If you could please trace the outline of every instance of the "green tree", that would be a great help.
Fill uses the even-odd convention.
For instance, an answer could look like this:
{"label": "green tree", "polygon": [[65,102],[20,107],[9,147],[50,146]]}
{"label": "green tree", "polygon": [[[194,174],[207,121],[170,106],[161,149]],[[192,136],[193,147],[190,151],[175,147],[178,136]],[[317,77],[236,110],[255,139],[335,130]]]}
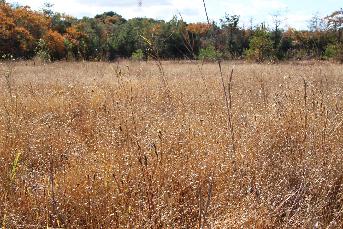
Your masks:
{"label": "green tree", "polygon": [[273,43],[273,48],[275,52],[275,56],[279,59],[285,58],[284,57],[285,55],[284,50],[286,43],[281,43],[286,41],[287,40],[283,40],[283,35],[282,37],[283,32],[282,29],[280,29],[282,23],[284,19],[281,18],[281,12],[276,12],[272,15],[273,27],[274,27],[272,32],[271,33],[271,39]]}
{"label": "green tree", "polygon": [[153,46],[153,50],[154,48],[153,54],[161,58],[192,58],[194,57],[192,52],[194,51],[190,50],[190,44],[187,44],[185,38],[190,34],[185,34],[187,31],[187,24],[183,21],[179,19],[175,17],[168,22],[160,21],[158,25],[158,31],[151,39]]}
{"label": "green tree", "polygon": [[249,43],[249,48],[246,52],[246,56],[250,59],[258,62],[262,62],[266,60],[270,60],[273,59],[274,55],[273,47],[273,43],[267,30],[263,28],[258,28],[255,32],[251,39]]}
{"label": "green tree", "polygon": [[243,42],[244,44],[243,30],[240,29],[238,25],[240,16],[236,15],[233,15],[225,14],[225,18],[220,20],[221,26],[221,30],[219,35],[218,33],[218,40],[220,41],[218,45],[222,51],[228,50],[226,51],[228,51],[231,58],[238,57],[236,56],[241,56],[243,52]]}

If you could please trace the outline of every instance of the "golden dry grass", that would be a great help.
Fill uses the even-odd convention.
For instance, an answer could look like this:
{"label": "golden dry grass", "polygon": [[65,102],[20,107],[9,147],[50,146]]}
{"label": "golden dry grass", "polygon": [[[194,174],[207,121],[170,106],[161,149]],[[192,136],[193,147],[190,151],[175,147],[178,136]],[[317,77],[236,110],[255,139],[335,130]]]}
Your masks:
{"label": "golden dry grass", "polygon": [[[45,65],[34,65],[30,61],[12,64],[4,63],[0,64],[0,223],[5,228],[52,227],[81,228],[271,228],[279,227],[332,228],[343,228],[343,125],[343,66],[331,64],[291,65],[271,65],[237,64],[234,69],[231,88],[226,94],[229,104],[231,95],[231,108],[226,106],[222,82],[217,64],[204,64],[163,62],[166,84],[155,62],[86,63],[56,63]],[[224,85],[228,91],[229,74],[234,64],[222,63]],[[232,118],[232,131],[228,123],[228,117]]]}

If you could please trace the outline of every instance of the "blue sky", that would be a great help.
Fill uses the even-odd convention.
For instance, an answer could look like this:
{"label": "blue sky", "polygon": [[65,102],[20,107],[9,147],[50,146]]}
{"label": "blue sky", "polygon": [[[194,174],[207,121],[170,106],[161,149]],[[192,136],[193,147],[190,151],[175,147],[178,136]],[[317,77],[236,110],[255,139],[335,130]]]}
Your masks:
{"label": "blue sky", "polygon": [[[209,16],[211,20],[218,20],[226,14],[237,14],[241,16],[241,25],[249,26],[251,17],[254,25],[264,21],[268,22],[272,22],[272,14],[279,13],[285,27],[291,27],[299,29],[306,29],[310,18],[316,13],[323,17],[343,7],[343,0],[282,0],[242,0],[238,1],[232,0],[206,0]],[[94,16],[99,13],[107,11],[113,11],[118,13],[126,18],[141,17],[150,17],[158,19],[170,20],[175,15],[181,14],[186,22],[206,21],[202,0],[142,0],[142,6],[138,5],[139,0],[66,0],[48,0],[48,2],[54,4],[53,10],[63,12],[80,18],[84,16]],[[7,2],[30,6],[34,9],[40,9],[47,0],[7,0]]]}

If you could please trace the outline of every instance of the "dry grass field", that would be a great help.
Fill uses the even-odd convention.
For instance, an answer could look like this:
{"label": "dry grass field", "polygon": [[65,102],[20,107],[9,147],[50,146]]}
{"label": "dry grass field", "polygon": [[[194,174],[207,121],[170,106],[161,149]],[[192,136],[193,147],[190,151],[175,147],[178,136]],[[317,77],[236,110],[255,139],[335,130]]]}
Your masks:
{"label": "dry grass field", "polygon": [[291,227],[314,228],[343,228],[343,66],[325,63],[265,65],[235,63],[222,63],[222,75],[216,63],[163,62],[160,70],[155,62],[133,62],[123,61],[118,63],[53,63],[44,65],[31,62],[1,63],[0,69],[0,225],[5,228],[41,228],[45,227],[74,228],[287,228]]}

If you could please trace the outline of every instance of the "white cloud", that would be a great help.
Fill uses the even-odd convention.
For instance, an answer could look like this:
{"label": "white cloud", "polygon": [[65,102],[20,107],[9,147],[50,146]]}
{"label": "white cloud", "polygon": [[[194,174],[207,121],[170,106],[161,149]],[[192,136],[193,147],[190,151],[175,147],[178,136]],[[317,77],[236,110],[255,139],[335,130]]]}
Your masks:
{"label": "white cloud", "polygon": [[294,12],[296,13],[291,13],[287,15],[287,21],[286,26],[289,27],[294,27],[295,24],[297,29],[298,28],[306,29],[308,25],[308,21],[310,20],[312,16],[307,14],[305,14],[301,12]]}
{"label": "white cloud", "polygon": [[[76,16],[80,18],[84,16],[94,16],[103,12],[110,11],[116,12],[126,18],[145,17],[168,20],[172,19],[174,15],[180,15],[187,21],[202,21],[201,18],[203,11],[202,4],[202,0],[185,1],[183,0],[141,0],[142,4],[143,5],[139,6],[139,0],[128,0],[124,1],[118,0],[102,0],[98,1],[88,0],[73,0],[65,1],[51,0],[47,2],[53,3],[53,10],[59,12],[63,12],[73,16]],[[28,5],[37,10],[42,8],[46,0],[22,0],[18,3],[21,5]],[[18,1],[14,0],[9,0],[9,2],[13,3]]]}
{"label": "white cloud", "polygon": [[18,1],[14,0],[13,2],[13,0],[10,0],[6,2],[13,3],[18,3],[20,5],[27,5],[34,9],[38,9],[42,7],[44,3],[44,1],[42,0],[22,0]]}
{"label": "white cloud", "polygon": [[96,0],[98,1],[90,0],[74,0],[75,2],[86,5],[98,6],[100,5],[104,7],[127,7],[138,6],[140,1],[142,4],[142,6],[153,6],[170,5],[172,1],[170,0],[124,0],[126,1],[118,0]]}

